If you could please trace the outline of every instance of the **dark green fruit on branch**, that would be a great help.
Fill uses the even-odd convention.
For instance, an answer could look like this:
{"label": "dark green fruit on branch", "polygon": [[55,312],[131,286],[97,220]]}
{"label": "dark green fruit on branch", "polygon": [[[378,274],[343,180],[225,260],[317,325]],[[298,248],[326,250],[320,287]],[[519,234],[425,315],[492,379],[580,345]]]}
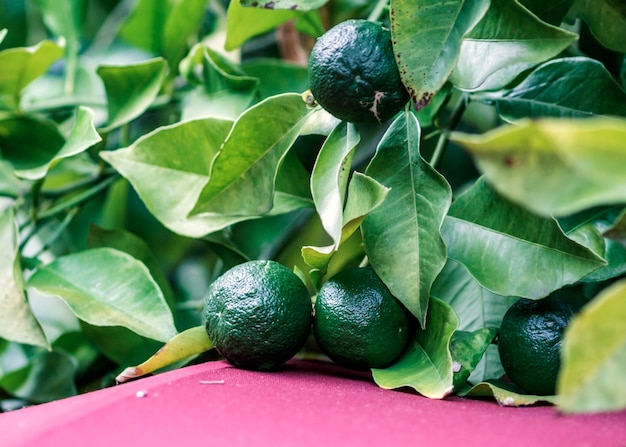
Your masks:
{"label": "dark green fruit on branch", "polygon": [[498,335],[498,348],[502,364],[508,378],[526,393],[536,395],[554,395],[560,366],[560,352],[564,330],[574,314],[574,310],[580,305],[580,299],[576,296],[568,296],[567,292],[558,291],[546,298],[540,300],[520,299],[511,306],[504,316]]}
{"label": "dark green fruit on branch", "polygon": [[205,330],[219,353],[236,366],[247,369],[260,370],[272,370],[284,363],[296,354],[303,346],[309,336],[312,320],[312,307],[308,290],[298,276],[283,265],[273,261],[250,261],[231,268],[211,284],[204,302]]}
{"label": "dark green fruit on branch", "polygon": [[390,31],[379,24],[364,20],[347,20],[332,28],[319,38],[312,50],[309,61],[310,89],[314,98],[324,109],[341,120],[358,123],[367,123],[384,122],[391,118],[404,107],[410,97],[401,81],[393,51]]}
{"label": "dark green fruit on branch", "polygon": [[316,340],[328,357],[337,363],[355,369],[384,368],[391,365],[404,351],[410,339],[412,322],[409,312],[391,293],[370,267],[349,269],[339,273],[324,283],[315,301],[313,327]]}

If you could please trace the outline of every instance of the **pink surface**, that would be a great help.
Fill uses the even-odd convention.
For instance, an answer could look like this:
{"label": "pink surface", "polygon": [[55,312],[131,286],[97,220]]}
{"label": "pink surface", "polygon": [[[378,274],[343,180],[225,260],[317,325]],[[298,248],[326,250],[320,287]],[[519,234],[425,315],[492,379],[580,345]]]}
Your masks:
{"label": "pink surface", "polygon": [[429,400],[411,392],[389,391],[378,388],[367,375],[356,375],[332,365],[308,361],[292,361],[283,371],[271,373],[251,372],[237,369],[222,361],[185,368],[79,396],[0,415],[0,446],[184,446],[353,446],[369,445],[392,446],[508,446],[626,446],[626,412],[597,415],[561,416],[552,407],[502,408],[493,402],[452,398],[441,401]]}

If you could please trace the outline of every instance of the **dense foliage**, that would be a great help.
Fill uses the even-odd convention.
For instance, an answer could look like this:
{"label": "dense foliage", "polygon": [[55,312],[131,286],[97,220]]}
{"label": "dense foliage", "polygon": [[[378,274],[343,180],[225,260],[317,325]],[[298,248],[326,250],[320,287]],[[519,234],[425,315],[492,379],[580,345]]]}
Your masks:
{"label": "dense foliage", "polygon": [[[504,405],[523,405],[546,399],[568,413],[626,408],[626,224],[626,40],[626,8],[612,0],[455,0],[444,2],[429,0],[278,0],[271,2],[204,0],[0,0],[0,247],[0,398],[3,409],[46,401],[109,385],[124,368],[149,360],[134,371],[136,375],[213,355],[201,325],[200,304],[209,284],[225,270],[250,259],[274,259],[297,271],[313,295],[331,274],[367,262],[422,325],[404,356],[389,368],[373,370],[374,381],[384,388],[410,386],[427,397],[442,398],[448,395],[492,396]],[[407,109],[385,124],[357,125],[338,121],[308,99],[307,57],[315,39],[336,23],[352,18],[369,18],[389,26],[401,78],[412,99]],[[526,396],[503,381],[495,340],[502,316],[517,298],[541,299],[566,286],[576,287],[589,301],[566,330],[556,397]],[[168,348],[151,357],[166,342]]]}

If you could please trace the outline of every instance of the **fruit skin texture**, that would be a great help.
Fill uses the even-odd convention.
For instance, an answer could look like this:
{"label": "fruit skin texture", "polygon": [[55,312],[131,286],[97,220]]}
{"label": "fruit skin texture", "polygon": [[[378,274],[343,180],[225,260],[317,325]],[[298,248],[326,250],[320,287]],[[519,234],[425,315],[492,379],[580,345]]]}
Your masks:
{"label": "fruit skin texture", "polygon": [[560,351],[564,330],[574,314],[575,306],[570,305],[563,293],[555,293],[548,297],[540,300],[520,299],[511,306],[504,316],[498,335],[498,348],[502,364],[508,378],[516,385],[528,394],[539,395],[554,395],[560,364]]}
{"label": "fruit skin texture", "polygon": [[255,370],[274,370],[296,354],[303,346],[309,336],[312,320],[312,306],[307,288],[297,275],[281,264],[274,261],[256,260],[240,264],[227,271],[212,283],[204,301],[205,328],[210,339],[220,354],[237,367]]}
{"label": "fruit skin texture", "polygon": [[368,123],[385,122],[402,109],[409,99],[408,93],[401,81],[392,47],[390,32],[379,24],[370,21],[353,19],[342,22],[329,30],[319,38],[312,50],[309,60],[309,71],[310,89],[315,99],[324,109],[341,120],[357,123]]}
{"label": "fruit skin texture", "polygon": [[390,292],[385,285],[370,267],[349,269],[340,272],[323,284],[315,302],[313,328],[315,337],[319,345],[329,358],[339,364],[355,369],[384,368],[391,365],[404,351],[411,337],[412,320],[408,311]]}

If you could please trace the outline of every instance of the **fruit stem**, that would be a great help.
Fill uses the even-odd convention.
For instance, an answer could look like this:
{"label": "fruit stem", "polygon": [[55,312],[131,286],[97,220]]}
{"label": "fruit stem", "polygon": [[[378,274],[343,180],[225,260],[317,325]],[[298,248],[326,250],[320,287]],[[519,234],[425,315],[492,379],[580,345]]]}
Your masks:
{"label": "fruit stem", "polygon": [[388,8],[388,0],[378,0],[378,1],[374,8],[369,15],[367,19],[369,21],[375,22],[380,21],[381,17],[385,12]]}
{"label": "fruit stem", "polygon": [[467,94],[463,93],[458,100],[453,109],[447,124],[442,130],[430,161],[431,166],[436,169],[447,147],[450,133],[457,127],[464,112],[465,112],[468,102],[468,98]]}

